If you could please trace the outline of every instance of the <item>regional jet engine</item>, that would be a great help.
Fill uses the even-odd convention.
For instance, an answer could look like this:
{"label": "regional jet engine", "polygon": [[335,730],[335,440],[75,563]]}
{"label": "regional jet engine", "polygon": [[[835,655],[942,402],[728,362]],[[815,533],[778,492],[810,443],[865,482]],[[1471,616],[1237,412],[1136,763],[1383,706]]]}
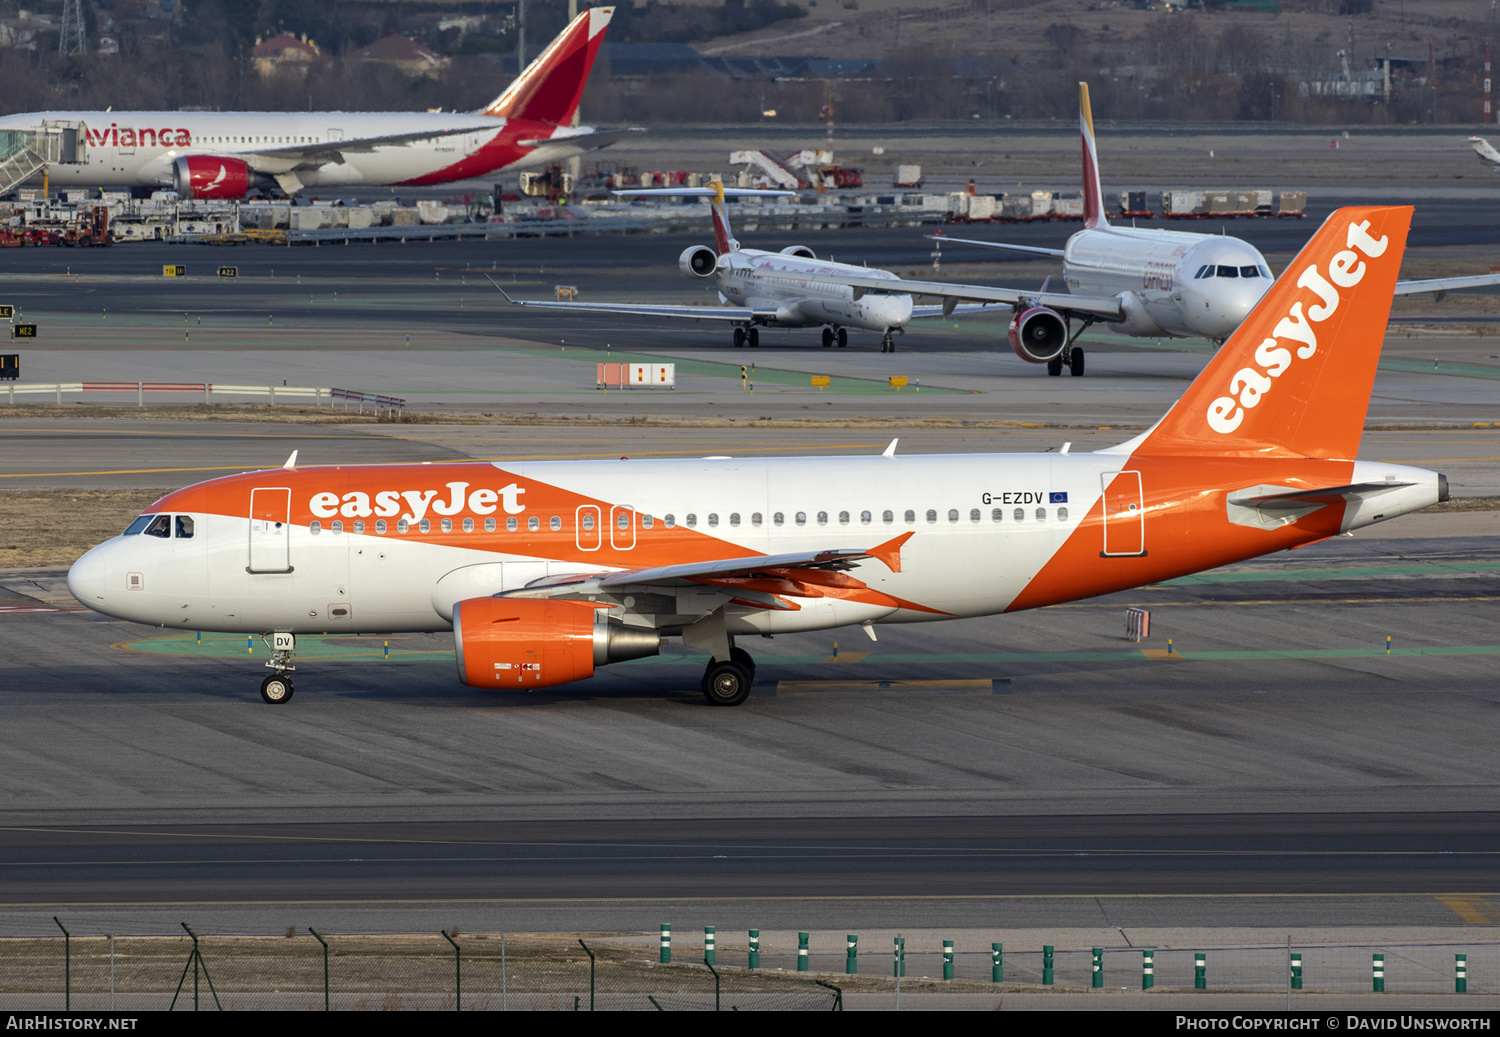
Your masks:
{"label": "regional jet engine", "polygon": [[718,257],[713,249],[701,245],[689,247],[679,257],[679,269],[687,276],[697,278],[707,278],[713,276],[716,270]]}

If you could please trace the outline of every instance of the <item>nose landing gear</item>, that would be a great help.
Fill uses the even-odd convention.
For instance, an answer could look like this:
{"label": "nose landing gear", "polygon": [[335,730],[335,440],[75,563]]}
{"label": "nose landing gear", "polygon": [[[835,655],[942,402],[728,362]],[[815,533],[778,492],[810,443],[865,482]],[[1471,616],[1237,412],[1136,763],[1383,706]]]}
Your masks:
{"label": "nose landing gear", "polygon": [[[267,704],[278,705],[288,702],[293,697],[294,687],[290,674],[295,671],[295,666],[290,661],[295,649],[295,636],[290,633],[278,632],[270,635],[269,646],[272,650],[272,657],[264,665],[274,673],[262,681],[260,690],[263,699]],[[268,641],[263,635],[263,643]]]}

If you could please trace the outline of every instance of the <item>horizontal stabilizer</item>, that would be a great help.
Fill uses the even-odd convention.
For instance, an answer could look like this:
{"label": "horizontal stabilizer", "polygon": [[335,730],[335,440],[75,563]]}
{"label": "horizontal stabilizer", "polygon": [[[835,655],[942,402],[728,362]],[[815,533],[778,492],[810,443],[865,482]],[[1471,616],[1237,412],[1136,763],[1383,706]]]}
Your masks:
{"label": "horizontal stabilizer", "polygon": [[1271,493],[1253,492],[1264,488],[1258,487],[1247,493],[1231,494],[1228,499],[1231,504],[1264,509],[1281,507],[1290,509],[1304,508],[1310,505],[1325,505],[1363,500],[1390,491],[1407,487],[1415,484],[1404,482],[1384,481],[1353,484],[1341,486],[1302,490],[1291,490]]}

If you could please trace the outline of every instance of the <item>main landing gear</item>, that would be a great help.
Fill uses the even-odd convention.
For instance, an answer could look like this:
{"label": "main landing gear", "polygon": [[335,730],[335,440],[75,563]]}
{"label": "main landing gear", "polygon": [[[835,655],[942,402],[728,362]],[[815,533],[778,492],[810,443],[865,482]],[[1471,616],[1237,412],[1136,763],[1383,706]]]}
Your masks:
{"label": "main landing gear", "polygon": [[836,341],[839,348],[846,348],[848,343],[848,336],[847,329],[842,327],[833,328],[825,326],[822,331],[822,347],[831,348]]}
{"label": "main landing gear", "polygon": [[759,343],[758,329],[753,326],[747,327],[735,327],[733,334],[733,343],[735,348],[741,348],[747,344],[753,348],[758,347]]}
{"label": "main landing gear", "polygon": [[264,665],[274,673],[262,681],[260,689],[263,700],[268,704],[279,705],[288,702],[294,694],[294,686],[290,674],[296,670],[290,660],[295,650],[295,636],[289,633],[275,633],[261,638],[272,648],[272,657]]}
{"label": "main landing gear", "polygon": [[1084,349],[1075,346],[1047,362],[1047,368],[1049,376],[1060,376],[1065,365],[1072,376],[1082,376],[1085,370]]}
{"label": "main landing gear", "polygon": [[743,703],[750,693],[755,673],[755,664],[752,657],[742,649],[736,647],[731,649],[731,658],[726,661],[710,661],[701,682],[701,688],[706,699],[712,706],[735,706]]}

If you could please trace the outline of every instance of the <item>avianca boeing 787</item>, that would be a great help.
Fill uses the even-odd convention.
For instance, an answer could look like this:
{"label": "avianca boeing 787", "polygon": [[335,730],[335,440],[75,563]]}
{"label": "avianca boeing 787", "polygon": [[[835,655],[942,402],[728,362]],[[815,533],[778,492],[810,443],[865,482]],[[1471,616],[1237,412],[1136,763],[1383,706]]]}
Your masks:
{"label": "avianca boeing 787", "polygon": [[251,188],[276,184],[289,195],[307,187],[380,186],[428,186],[495,174],[524,165],[541,165],[616,142],[626,131],[600,132],[571,124],[614,7],[598,7],[581,13],[494,102],[476,113],[286,112],[29,112],[0,118],[0,129],[23,129],[54,121],[82,122],[87,130],[83,161],[50,166],[51,182],[57,186],[170,187],[185,198],[230,199],[243,197]]}
{"label": "avianca boeing 787", "polygon": [[168,494],[119,535],[88,552],[70,569],[69,589],[80,602],[104,614],[159,627],[261,633],[275,649],[261,695],[274,704],[291,698],[295,634],[453,630],[459,678],[473,687],[534,690],[590,677],[601,664],[656,655],[664,638],[677,637],[710,657],[701,686],[711,704],[736,705],[750,692],[756,666],[736,637],[857,625],[927,622],[1029,609],[1149,584],[1309,543],[1447,500],[1446,478],[1433,472],[1356,457],[1412,209],[1371,207],[1335,212],[1163,419],[1133,440],[1094,453],[921,456],[867,456],[341,466],[286,467],[211,480]]}

